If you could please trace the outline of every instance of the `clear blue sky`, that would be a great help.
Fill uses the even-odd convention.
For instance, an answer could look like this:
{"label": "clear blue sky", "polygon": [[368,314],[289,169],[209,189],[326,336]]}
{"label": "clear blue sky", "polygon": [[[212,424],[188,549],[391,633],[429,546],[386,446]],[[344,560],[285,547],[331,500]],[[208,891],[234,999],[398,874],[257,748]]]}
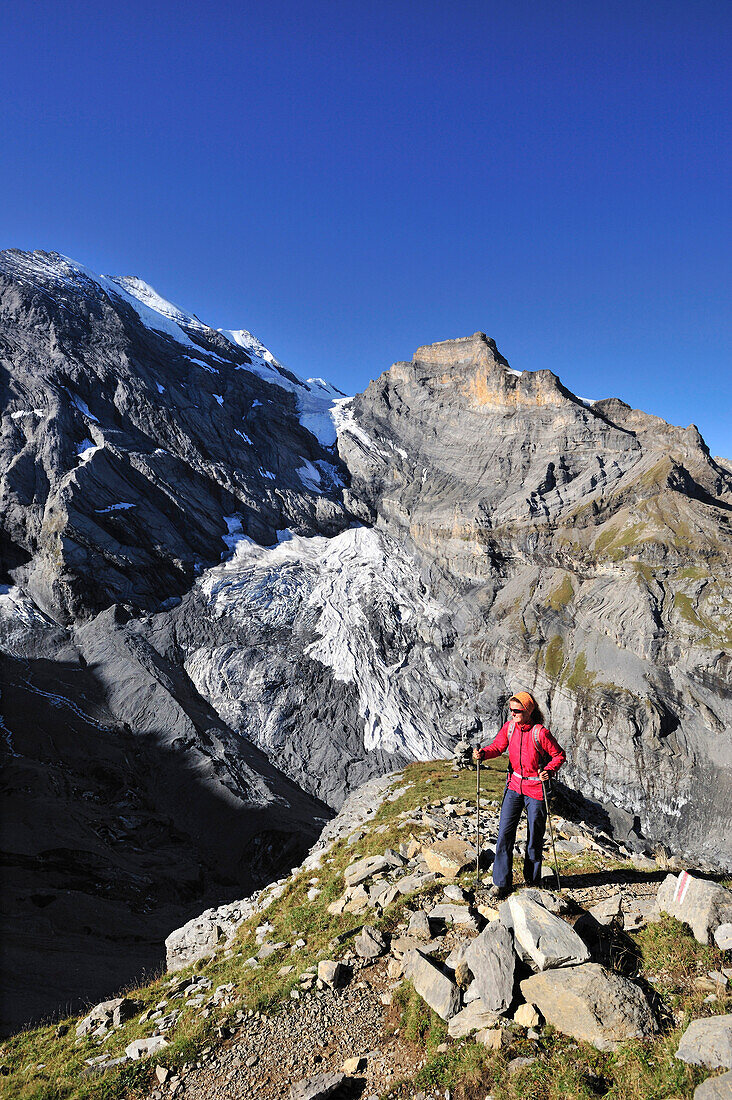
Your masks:
{"label": "clear blue sky", "polygon": [[730,337],[729,108],[730,0],[482,0],[389,0],[223,3],[16,0],[4,6],[0,72],[0,247],[56,249],[104,273],[139,275],[168,297],[218,327],[248,327],[297,373],[323,375],[351,393],[423,343],[486,330],[516,369],[552,368],[581,397],[616,396],[679,424],[698,423],[713,452],[732,456]]}

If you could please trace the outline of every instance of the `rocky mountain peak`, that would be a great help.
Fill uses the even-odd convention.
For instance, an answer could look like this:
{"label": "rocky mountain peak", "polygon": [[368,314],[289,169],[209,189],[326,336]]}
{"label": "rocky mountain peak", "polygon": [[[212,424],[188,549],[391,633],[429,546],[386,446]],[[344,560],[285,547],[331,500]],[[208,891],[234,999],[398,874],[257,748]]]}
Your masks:
{"label": "rocky mountain peak", "polygon": [[489,368],[497,363],[508,368],[508,363],[498,351],[495,340],[486,336],[484,332],[477,332],[470,336],[442,341],[429,345],[422,345],[414,352],[413,363],[434,364],[438,368],[446,369],[464,366],[476,368],[482,366]]}
{"label": "rocky mountain peak", "polygon": [[470,336],[418,347],[411,362],[396,362],[388,373],[369,388],[366,393],[393,390],[400,392],[415,387],[427,391],[431,400],[442,406],[458,405],[481,414],[496,412],[509,413],[546,407],[563,407],[581,418],[586,421],[588,404],[575,397],[550,370],[520,371],[512,369],[503,355],[499,352],[495,341],[482,332],[477,332]]}

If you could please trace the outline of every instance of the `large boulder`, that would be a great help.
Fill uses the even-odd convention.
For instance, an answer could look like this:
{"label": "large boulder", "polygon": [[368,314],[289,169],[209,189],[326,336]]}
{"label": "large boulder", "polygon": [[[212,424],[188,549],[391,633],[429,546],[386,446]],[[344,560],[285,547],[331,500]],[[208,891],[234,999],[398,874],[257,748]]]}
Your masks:
{"label": "large boulder", "polygon": [[445,1021],[456,1015],[460,1008],[461,995],[458,985],[444,974],[441,969],[419,950],[414,949],[407,952],[403,961],[403,973],[412,983],[416,991],[430,1007]]}
{"label": "large boulder", "polygon": [[429,870],[449,879],[454,879],[462,872],[468,869],[474,864],[476,857],[475,851],[469,844],[457,837],[451,836],[444,840],[438,841],[429,846],[423,846],[421,854]]}
{"label": "large boulder", "polygon": [[321,960],[318,964],[318,968],[317,972],[319,981],[329,988],[337,988],[347,983],[349,976],[349,968],[338,960]]}
{"label": "large boulder", "polygon": [[676,1057],[690,1064],[703,1065],[712,1068],[721,1068],[732,1069],[732,1014],[699,1019],[691,1022],[681,1038]]}
{"label": "large boulder", "polygon": [[521,991],[526,1001],[536,1006],[547,1021],[564,1033],[576,1039],[589,1042],[600,1050],[615,1050],[620,1042],[630,1039],[647,1037],[658,1029],[647,1000],[637,985],[595,963],[586,963],[581,965],[548,971],[533,976],[521,982]]}
{"label": "large boulder", "polygon": [[473,975],[481,1001],[486,1008],[497,1013],[505,1012],[513,999],[514,978],[516,960],[511,933],[498,921],[488,925],[466,948],[463,957]]}
{"label": "large boulder", "polygon": [[538,904],[525,894],[520,893],[511,897],[500,907],[501,923],[512,928],[517,942],[540,970],[579,965],[590,959],[590,953],[586,945],[567,923]]}
{"label": "large boulder", "polygon": [[169,1041],[161,1035],[155,1035],[150,1037],[133,1040],[125,1049],[126,1056],[131,1059],[136,1060],[160,1052],[169,1045]]}
{"label": "large boulder", "polygon": [[698,878],[683,870],[678,876],[668,875],[659,888],[657,899],[657,906],[660,912],[665,912],[690,926],[696,939],[703,944],[711,944],[714,940],[714,933],[720,925],[732,922],[732,891],[716,883]]}
{"label": "large boulder", "polygon": [[120,997],[96,1004],[76,1027],[76,1034],[78,1038],[90,1034],[98,1028],[103,1027],[119,1026],[134,1015],[138,1007],[135,1002],[124,997]]}
{"label": "large boulder", "polygon": [[252,897],[207,910],[170,933],[165,941],[167,971],[173,973],[201,959],[210,957],[216,950],[219,944],[231,939],[239,925],[256,911],[256,904]]}

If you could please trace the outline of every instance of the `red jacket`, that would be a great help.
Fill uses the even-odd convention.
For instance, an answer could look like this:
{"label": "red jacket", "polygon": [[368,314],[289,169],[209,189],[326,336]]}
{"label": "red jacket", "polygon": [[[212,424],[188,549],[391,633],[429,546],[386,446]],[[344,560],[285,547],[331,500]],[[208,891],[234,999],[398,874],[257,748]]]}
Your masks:
{"label": "red jacket", "polygon": [[[509,789],[539,800],[543,799],[542,782],[536,778],[544,760],[543,766],[546,772],[555,773],[565,761],[567,756],[546,727],[539,725],[536,731],[536,745],[532,733],[532,723],[522,724],[506,721],[495,738],[487,747],[479,748],[478,755],[480,759],[489,759],[501,755],[507,748],[512,771],[508,785]],[[516,726],[509,742],[509,730],[512,725]]]}

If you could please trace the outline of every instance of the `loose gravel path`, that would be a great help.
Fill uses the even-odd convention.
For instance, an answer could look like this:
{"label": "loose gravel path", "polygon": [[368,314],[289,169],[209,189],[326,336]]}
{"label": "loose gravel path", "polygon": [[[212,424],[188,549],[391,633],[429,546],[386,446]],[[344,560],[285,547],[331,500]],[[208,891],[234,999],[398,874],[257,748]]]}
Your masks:
{"label": "loose gravel path", "polygon": [[[344,989],[318,991],[286,1006],[283,1011],[273,1015],[247,1018],[233,1038],[225,1045],[210,1053],[201,1068],[189,1070],[174,1093],[189,1100],[246,1100],[249,1096],[263,1100],[288,1100],[292,1083],[316,1074],[340,1070],[348,1058],[363,1057],[365,1066],[353,1075],[365,1082],[364,1098],[381,1095],[395,1079],[413,1076],[424,1062],[424,1056],[394,1031],[390,1006],[382,1002],[382,995],[388,1001],[395,982],[387,977],[384,959],[359,971]],[[152,1093],[152,1100],[159,1100],[170,1095],[167,1083]]]}

